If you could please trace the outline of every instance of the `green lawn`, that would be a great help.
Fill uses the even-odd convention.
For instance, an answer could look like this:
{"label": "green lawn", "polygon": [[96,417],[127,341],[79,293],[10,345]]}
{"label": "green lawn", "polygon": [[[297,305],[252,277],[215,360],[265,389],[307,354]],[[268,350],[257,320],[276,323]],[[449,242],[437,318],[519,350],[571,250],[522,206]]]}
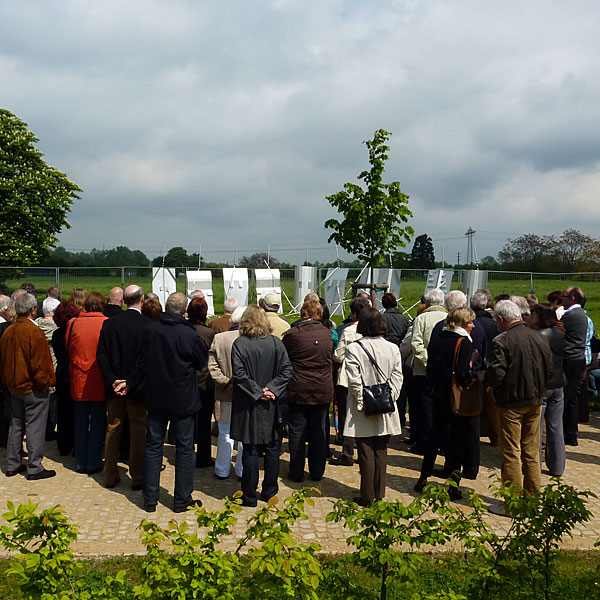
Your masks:
{"label": "green lawn", "polygon": [[[575,278],[571,280],[563,278],[539,278],[533,277],[533,288],[540,301],[545,301],[548,293],[554,290],[564,289],[570,285],[579,285],[585,292],[587,299],[586,309],[596,326],[600,328],[600,281],[581,281]],[[89,291],[98,291],[107,296],[111,288],[122,284],[120,268],[99,270],[94,274],[64,274],[62,269],[59,284],[66,298],[74,287],[82,287]],[[532,281],[528,274],[490,273],[487,287],[494,296],[501,293],[524,295],[530,292]],[[405,308],[414,307],[408,312],[413,317],[416,313],[416,305],[424,292],[426,280],[417,273],[407,271],[408,276],[401,279],[400,304]],[[50,287],[56,284],[55,274],[37,275],[28,274],[18,279],[9,279],[4,282],[4,292],[10,294],[23,281],[32,281],[40,291],[44,292]],[[139,268],[139,275],[132,271],[125,271],[124,285],[135,283],[140,285],[147,291],[151,290],[151,277],[147,268]],[[224,299],[224,287],[221,272],[217,271],[213,276],[214,305],[217,313],[221,312]],[[281,284],[282,289],[292,304],[294,301],[294,284],[293,271],[282,272]],[[359,270],[350,270],[346,288],[346,298],[351,298],[350,285],[358,275]],[[185,276],[177,277],[177,291],[185,292]],[[460,289],[456,276],[452,284],[452,289]],[[287,314],[291,308],[284,297],[284,309]],[[250,303],[256,301],[251,285]],[[290,319],[294,320],[298,317],[291,314]]]}

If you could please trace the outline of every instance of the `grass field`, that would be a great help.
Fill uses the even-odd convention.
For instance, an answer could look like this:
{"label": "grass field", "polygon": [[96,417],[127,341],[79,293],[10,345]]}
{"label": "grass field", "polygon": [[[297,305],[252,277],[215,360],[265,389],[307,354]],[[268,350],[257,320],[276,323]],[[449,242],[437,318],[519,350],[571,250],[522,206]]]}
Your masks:
{"label": "grass field", "polygon": [[[544,278],[517,277],[510,274],[490,273],[488,288],[493,296],[503,293],[523,296],[530,293],[532,285],[535,293],[541,301],[545,301],[548,293],[554,290],[564,289],[570,285],[579,285],[585,292],[587,299],[586,311],[594,322],[596,327],[600,328],[600,281],[582,281],[574,277],[571,281],[563,277],[554,279]],[[59,285],[66,299],[73,288],[82,287],[89,291],[98,291],[106,296],[112,287],[122,285],[120,268],[113,271],[101,274],[61,277]],[[421,277],[401,278],[400,298],[399,303],[406,309],[418,303],[425,289],[425,279]],[[10,294],[23,281],[32,281],[41,293],[56,284],[55,276],[45,275],[37,276],[29,274],[25,278],[9,279],[4,282],[4,293]],[[219,273],[213,275],[214,306],[217,313],[221,312],[225,294],[223,280]],[[126,273],[124,285],[136,283],[148,291],[152,289],[152,281],[149,275],[136,276]],[[290,302],[294,303],[294,276],[281,276],[281,287]],[[347,283],[346,299],[351,297],[351,283],[358,274],[351,271]],[[185,277],[177,277],[177,291],[185,292]],[[284,314],[290,313],[292,306],[284,299]],[[452,284],[452,289],[461,289],[456,277]],[[256,298],[251,286],[250,302],[255,302]],[[416,310],[415,306],[407,313],[414,317]],[[295,320],[298,316],[290,315],[289,320]],[[334,320],[339,322],[342,318],[336,317]]]}

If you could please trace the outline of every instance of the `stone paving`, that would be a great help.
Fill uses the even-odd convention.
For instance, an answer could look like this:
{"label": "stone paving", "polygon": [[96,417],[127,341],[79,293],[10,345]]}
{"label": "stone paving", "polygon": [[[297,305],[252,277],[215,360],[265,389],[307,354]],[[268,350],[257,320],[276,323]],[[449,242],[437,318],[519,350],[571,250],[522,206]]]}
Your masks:
{"label": "stone paving", "polygon": [[[49,480],[29,482],[21,475],[10,478],[0,475],[0,515],[8,499],[17,504],[31,500],[44,509],[59,503],[79,529],[79,538],[73,546],[78,555],[89,557],[141,553],[144,549],[139,540],[138,524],[144,519],[150,519],[164,526],[171,520],[194,522],[193,514],[176,514],[172,512],[174,469],[174,446],[165,445],[165,470],[162,474],[160,502],[155,513],[149,514],[142,509],[142,493],[132,491],[125,465],[120,465],[121,483],[114,489],[104,489],[102,474],[90,476],[74,472],[74,459],[60,457],[53,442],[47,442],[45,468],[57,469],[57,476]],[[573,538],[564,543],[567,548],[589,549],[600,539],[600,413],[592,414],[591,424],[580,425],[579,447],[567,447],[567,464],[564,480],[580,489],[589,489],[599,497],[591,500],[589,506],[595,516],[593,521],[576,529]],[[346,552],[345,538],[348,534],[339,523],[326,523],[325,518],[336,498],[350,499],[357,495],[359,482],[358,466],[349,467],[328,465],[323,479],[319,484],[322,495],[316,498],[314,506],[307,506],[309,519],[298,524],[295,534],[303,541],[317,541],[326,552]],[[399,438],[391,438],[386,499],[399,499],[408,503],[416,494],[412,489],[420,467],[421,457],[410,454]],[[224,497],[239,490],[239,482],[234,475],[223,481],[216,479],[212,469],[196,469],[194,498],[200,498],[209,511],[222,507]],[[482,496],[487,505],[492,502],[490,486],[498,475],[500,463],[498,450],[482,440],[480,474],[476,481],[463,482]],[[224,548],[233,550],[245,531],[245,520],[257,509],[243,508],[232,536],[224,541]],[[289,456],[285,452],[281,458],[280,498],[284,498],[301,486],[286,479]],[[510,522],[507,518],[489,515],[489,523],[498,532],[505,531]],[[4,473],[6,462],[6,449],[0,449],[0,465]],[[548,482],[548,473],[543,472],[543,483]],[[213,456],[217,450],[213,444]],[[311,484],[307,477],[305,485]]]}

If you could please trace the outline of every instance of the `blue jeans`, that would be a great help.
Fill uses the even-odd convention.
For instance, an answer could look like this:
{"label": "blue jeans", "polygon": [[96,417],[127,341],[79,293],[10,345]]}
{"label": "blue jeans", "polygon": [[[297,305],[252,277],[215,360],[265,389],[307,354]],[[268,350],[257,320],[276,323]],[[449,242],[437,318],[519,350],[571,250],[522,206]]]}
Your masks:
{"label": "blue jeans", "polygon": [[181,508],[187,506],[192,500],[193,482],[195,463],[194,444],[195,414],[174,419],[165,416],[148,413],[146,429],[146,438],[144,452],[144,469],[143,492],[144,499],[147,504],[154,505],[158,503],[160,491],[160,473],[163,457],[163,449],[167,426],[170,420],[169,432],[173,435],[176,448],[175,473],[174,508]]}
{"label": "blue jeans", "polygon": [[588,390],[589,394],[595,395],[599,392],[600,382],[600,368],[598,369],[594,369],[589,372],[588,377]]}
{"label": "blue jeans", "polygon": [[76,464],[77,470],[93,470],[102,469],[102,451],[105,434],[105,402],[75,401],[75,422],[74,445]]}

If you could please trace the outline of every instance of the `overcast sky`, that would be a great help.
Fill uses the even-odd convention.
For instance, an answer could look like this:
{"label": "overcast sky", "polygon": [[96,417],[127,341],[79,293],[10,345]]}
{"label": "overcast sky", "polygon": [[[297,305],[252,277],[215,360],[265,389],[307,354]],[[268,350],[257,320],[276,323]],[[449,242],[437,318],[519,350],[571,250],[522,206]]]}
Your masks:
{"label": "overcast sky", "polygon": [[232,253],[216,252],[237,247],[240,255],[271,248],[276,257],[291,262],[301,261],[306,253],[281,250],[310,246],[309,259],[333,260],[336,249],[317,250],[328,246],[324,220],[336,214],[324,199],[369,166],[364,142],[380,127],[393,133],[385,180],[398,180],[410,199],[415,234],[427,233],[433,238],[437,259],[455,260],[466,255],[465,231],[472,226],[477,255],[497,254],[506,239],[525,233],[556,234],[571,226],[597,238],[600,234],[600,34],[600,4],[596,1],[364,1],[298,1],[66,0],[0,1],[0,105],[27,122],[48,162],[64,172],[85,191],[68,217],[73,227],[63,232],[59,243],[72,250],[128,245],[153,256],[177,244],[195,252],[201,246],[208,260],[233,260]]}

